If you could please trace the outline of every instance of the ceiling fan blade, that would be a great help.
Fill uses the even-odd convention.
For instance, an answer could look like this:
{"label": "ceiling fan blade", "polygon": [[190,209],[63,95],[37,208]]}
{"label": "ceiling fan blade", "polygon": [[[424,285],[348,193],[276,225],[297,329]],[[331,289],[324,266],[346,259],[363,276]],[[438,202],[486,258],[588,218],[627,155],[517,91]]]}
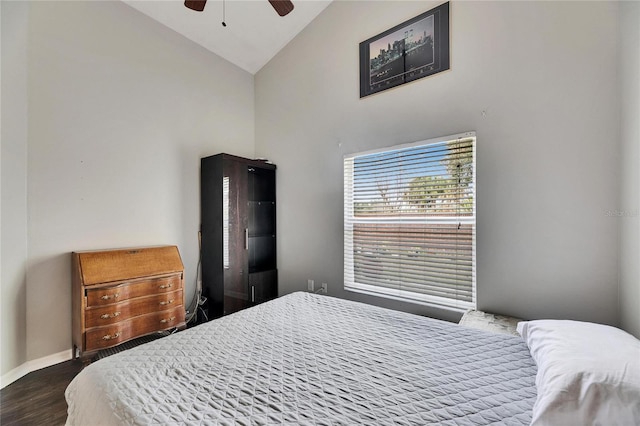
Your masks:
{"label": "ceiling fan blade", "polygon": [[280,16],[284,16],[291,12],[294,8],[294,7],[293,3],[289,0],[269,0],[269,2]]}
{"label": "ceiling fan blade", "polygon": [[203,11],[206,3],[206,0],[185,0],[184,4],[186,7],[195,11],[199,11],[199,12]]}

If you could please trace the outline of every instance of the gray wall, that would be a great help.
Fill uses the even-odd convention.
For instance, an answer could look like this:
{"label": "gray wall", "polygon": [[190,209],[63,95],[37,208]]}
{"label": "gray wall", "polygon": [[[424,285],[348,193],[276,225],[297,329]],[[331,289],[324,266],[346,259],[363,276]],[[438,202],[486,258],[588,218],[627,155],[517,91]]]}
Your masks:
{"label": "gray wall", "polygon": [[[19,52],[9,58],[8,68],[22,68],[25,54],[28,66],[26,89],[7,98],[18,103],[5,111],[5,92],[3,87],[3,120],[14,108],[28,108],[27,146],[21,128],[14,131],[20,137],[10,144],[18,150],[17,157],[26,157],[26,192],[29,206],[13,219],[3,216],[3,252],[5,244],[4,227],[18,226],[16,239],[26,239],[28,253],[25,258],[24,244],[18,247],[17,259],[2,258],[2,305],[11,316],[26,318],[26,360],[32,360],[71,349],[70,251],[77,250],[177,243],[185,266],[188,299],[193,293],[198,252],[199,206],[199,157],[224,151],[245,156],[254,155],[254,77],[121,2],[28,2],[27,43],[11,44]],[[24,330],[6,330],[3,317],[2,352],[19,352],[24,344]],[[18,177],[14,191],[24,193],[25,171],[6,171]],[[22,305],[5,298],[5,290],[26,299]],[[2,363],[2,375],[25,359]],[[3,125],[3,184],[5,169],[5,129]],[[3,209],[10,199],[3,185],[2,198]],[[20,272],[26,263],[26,280],[19,281]],[[6,286],[5,276],[17,277]],[[28,237],[23,231],[25,219],[28,227]],[[3,72],[6,61],[3,49]]]}
{"label": "gray wall", "polygon": [[619,274],[621,326],[640,339],[640,118],[640,2],[623,2],[620,6],[620,76],[621,104],[620,201],[618,211],[623,215],[614,217],[619,226]]}
{"label": "gray wall", "polygon": [[342,159],[344,154],[468,131],[477,131],[477,196],[478,308],[528,318],[569,318],[614,324],[618,323],[617,254],[617,223],[604,213],[617,205],[617,177],[618,101],[616,80],[618,4],[587,2],[452,2],[451,7],[451,70],[359,100],[358,43],[435,6],[441,2],[340,2],[335,2],[256,75],[256,155],[268,157],[278,165],[278,245],[281,294],[305,289],[308,278],[330,283],[328,294],[453,319],[454,315],[343,291],[343,204]]}
{"label": "gray wall", "polygon": [[1,143],[0,152],[1,190],[2,198],[1,202],[0,307],[0,373],[4,374],[26,361],[26,290],[27,222],[27,199],[26,195],[27,175],[27,44],[28,10],[27,3],[1,1],[0,5],[1,23],[1,50],[2,54],[1,69]]}

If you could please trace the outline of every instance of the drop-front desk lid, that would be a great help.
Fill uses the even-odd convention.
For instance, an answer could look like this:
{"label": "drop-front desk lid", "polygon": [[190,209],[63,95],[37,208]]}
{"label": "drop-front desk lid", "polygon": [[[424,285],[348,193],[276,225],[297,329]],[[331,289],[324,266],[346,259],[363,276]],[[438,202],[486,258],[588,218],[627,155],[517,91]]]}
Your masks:
{"label": "drop-front desk lid", "polygon": [[177,246],[160,246],[158,247],[149,247],[133,248],[98,251],[90,251],[74,252],[78,257],[80,272],[84,286],[89,285],[125,280],[150,276],[183,272],[184,269]]}

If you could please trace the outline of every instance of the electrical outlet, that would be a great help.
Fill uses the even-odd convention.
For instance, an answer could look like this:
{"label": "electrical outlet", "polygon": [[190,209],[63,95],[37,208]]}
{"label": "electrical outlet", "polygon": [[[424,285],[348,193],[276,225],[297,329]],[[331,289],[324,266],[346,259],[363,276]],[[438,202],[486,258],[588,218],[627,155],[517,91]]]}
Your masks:
{"label": "electrical outlet", "polygon": [[314,280],[310,279],[308,279],[308,291],[313,292],[314,290]]}
{"label": "electrical outlet", "polygon": [[322,283],[321,287],[322,293],[327,294],[327,292],[328,284],[326,283]]}

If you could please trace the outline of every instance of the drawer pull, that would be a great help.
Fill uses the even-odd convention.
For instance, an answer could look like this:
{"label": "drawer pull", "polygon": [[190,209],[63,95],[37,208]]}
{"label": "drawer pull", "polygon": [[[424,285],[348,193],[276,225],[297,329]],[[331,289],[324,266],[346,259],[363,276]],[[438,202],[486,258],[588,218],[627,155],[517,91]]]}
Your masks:
{"label": "drawer pull", "polygon": [[165,323],[172,322],[176,319],[175,315],[174,317],[172,317],[165,319],[160,320],[161,323]]}
{"label": "drawer pull", "polygon": [[117,332],[112,335],[105,335],[101,338],[104,340],[110,340],[118,338],[120,336],[120,332]]}
{"label": "drawer pull", "polygon": [[161,285],[160,284],[159,289],[163,289],[170,288],[172,287],[172,283],[167,283],[169,284]]}
{"label": "drawer pull", "polygon": [[119,293],[114,293],[116,294],[108,295],[104,295],[100,298],[103,300],[108,300],[114,298],[114,299],[119,297]]}
{"label": "drawer pull", "polygon": [[171,304],[175,301],[172,299],[170,300],[166,301],[162,301],[158,303],[162,306]]}
{"label": "drawer pull", "polygon": [[100,316],[101,319],[105,319],[114,318],[118,317],[121,313],[122,312],[117,311],[112,314],[104,314]]}

